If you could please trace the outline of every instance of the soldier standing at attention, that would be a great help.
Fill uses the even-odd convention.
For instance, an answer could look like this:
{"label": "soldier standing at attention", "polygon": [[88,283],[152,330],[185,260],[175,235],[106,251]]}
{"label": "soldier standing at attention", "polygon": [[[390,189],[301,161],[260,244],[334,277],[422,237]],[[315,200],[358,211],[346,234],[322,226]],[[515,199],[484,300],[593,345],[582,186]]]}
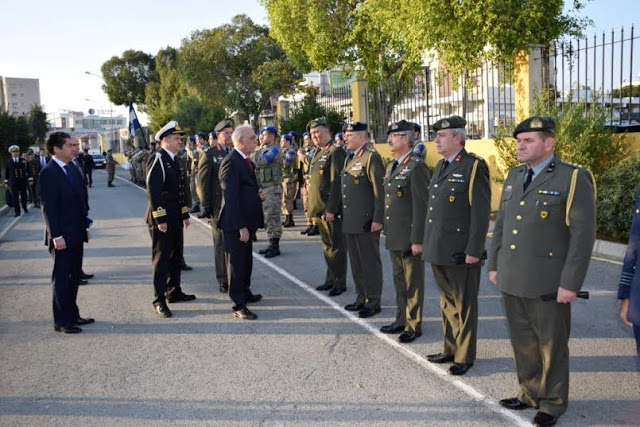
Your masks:
{"label": "soldier standing at attention", "polygon": [[259,250],[259,254],[265,255],[265,258],[270,258],[280,255],[279,243],[282,233],[281,211],[282,197],[282,186],[283,178],[282,174],[283,162],[282,155],[276,143],[277,129],[273,126],[266,126],[260,134],[261,146],[252,156],[256,167],[255,171],[258,182],[260,188],[267,197],[262,203],[265,226],[269,240],[269,247]]}
{"label": "soldier standing at attention", "polygon": [[330,291],[330,295],[338,295],[346,290],[346,277],[347,263],[345,242],[342,230],[342,208],[341,175],[346,158],[346,154],[343,148],[335,146],[328,123],[325,118],[321,117],[308,122],[307,129],[316,148],[314,156],[310,163],[308,196],[309,200],[309,216],[313,218],[314,224],[318,226],[322,242],[322,248],[327,266],[327,270],[324,283],[316,287],[316,290],[325,291]]}
{"label": "soldier standing at attention", "polygon": [[303,208],[307,223],[307,228],[299,233],[301,234],[311,236],[318,235],[319,233],[318,227],[313,223],[313,219],[309,214],[309,202],[308,198],[310,185],[310,165],[315,153],[316,149],[308,132],[304,132],[303,137],[303,144],[298,151],[298,157],[301,168],[302,182],[300,183],[303,203]]}
{"label": "soldier standing at attention", "polygon": [[20,148],[16,145],[11,145],[8,150],[11,155],[11,158],[7,160],[5,168],[5,186],[9,186],[14,199],[14,205],[15,217],[20,216],[20,202],[25,213],[28,213],[27,204],[27,182],[30,178],[29,172],[25,162],[20,156]]}
{"label": "soldier standing at attention", "polygon": [[210,146],[205,155],[200,158],[197,177],[197,186],[202,207],[200,218],[212,218],[211,224],[214,252],[214,258],[215,270],[220,292],[227,293],[229,288],[224,249],[223,232],[217,227],[217,220],[220,212],[222,200],[222,191],[219,178],[220,165],[228,153],[228,145],[232,142],[231,137],[233,129],[233,121],[226,119],[219,122],[215,127],[215,131],[210,134]]}
{"label": "soldier standing at attention", "polygon": [[108,177],[108,187],[116,187],[114,186],[113,182],[115,175],[115,170],[116,166],[118,163],[113,157],[112,151],[110,148],[107,152],[106,159],[106,166]]}
{"label": "soldier standing at attention", "polygon": [[411,123],[403,120],[390,125],[387,131],[390,150],[395,156],[395,160],[388,165],[384,180],[385,200],[385,215],[384,228],[386,247],[389,251],[393,270],[393,278],[396,291],[397,311],[394,323],[382,327],[379,331],[389,334],[400,333],[399,341],[405,343],[412,342],[422,334],[421,329],[424,289],[424,264],[421,258],[426,214],[428,206],[427,190],[429,186],[430,174],[424,159],[414,154],[412,148],[415,141],[414,131]]}
{"label": "soldier standing at attention", "polygon": [[433,128],[436,132],[436,150],[443,157],[435,167],[428,194],[429,200],[423,247],[423,259],[431,264],[435,279],[441,291],[440,302],[443,323],[444,343],[442,352],[426,356],[431,363],[454,363],[449,369],[450,375],[463,375],[473,366],[476,356],[478,305],[477,301],[481,269],[490,214],[490,188],[488,167],[483,159],[465,150],[465,120],[457,115],[436,121]]}
{"label": "soldier standing at attention", "polygon": [[347,311],[358,311],[359,318],[368,318],[380,312],[381,295],[383,282],[379,243],[384,217],[384,193],[383,189],[384,165],[381,157],[370,143],[367,124],[358,122],[346,125],[345,132],[346,147],[352,154],[347,157],[342,174],[343,230],[346,241],[357,297],[355,303],[344,306]]}
{"label": "soldier standing at attention", "polygon": [[282,224],[284,228],[294,227],[295,225],[293,218],[294,202],[296,194],[298,179],[299,164],[295,149],[292,146],[292,137],[288,133],[281,136],[280,147],[283,154],[283,165],[282,169],[283,181],[282,186],[283,190],[282,199],[282,212],[285,216],[285,220]]}
{"label": "soldier standing at attention", "polygon": [[[500,404],[508,409],[519,410],[533,407],[539,410],[532,422],[539,426],[553,426],[567,408],[569,385],[569,341],[571,318],[571,302],[575,301],[584,281],[595,240],[596,212],[594,181],[590,171],[561,161],[555,157],[555,123],[549,117],[531,117],[518,125],[512,134],[517,140],[517,159],[525,164],[510,170],[504,183],[489,257],[489,278],[502,292],[520,389],[516,397],[501,400]],[[548,302],[540,298],[547,295],[552,298]]]}
{"label": "soldier standing at attention", "polygon": [[182,144],[181,137],[184,134],[176,121],[170,121],[158,131],[154,139],[161,143],[161,148],[155,154],[149,166],[146,179],[148,203],[146,218],[152,240],[152,259],[154,290],[155,299],[153,303],[156,314],[161,317],[171,317],[172,313],[166,304],[195,300],[196,296],[183,293],[181,286],[181,272],[183,240],[183,232],[190,224],[188,202],[185,192],[181,189],[180,178],[180,167],[175,158]]}
{"label": "soldier standing at attention", "polygon": [[40,206],[40,202],[38,193],[37,189],[38,187],[38,179],[40,171],[42,168],[32,149],[29,149],[27,153],[27,159],[26,164],[29,177],[28,183],[29,187],[29,195],[34,206],[34,207],[39,208]]}

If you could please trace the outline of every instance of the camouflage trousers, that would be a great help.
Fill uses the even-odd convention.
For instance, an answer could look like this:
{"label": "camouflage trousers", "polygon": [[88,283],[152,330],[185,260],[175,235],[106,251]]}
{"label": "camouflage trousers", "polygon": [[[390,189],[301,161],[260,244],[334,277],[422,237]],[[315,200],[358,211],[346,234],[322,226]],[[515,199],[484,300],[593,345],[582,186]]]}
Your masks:
{"label": "camouflage trousers", "polygon": [[295,178],[285,178],[282,185],[283,192],[282,197],[282,213],[285,215],[289,215],[293,214],[293,208],[297,187],[297,182]]}
{"label": "camouflage trousers", "polygon": [[270,187],[264,188],[262,190],[266,196],[266,198],[262,204],[263,208],[264,220],[266,230],[268,238],[280,238],[282,234],[281,203],[282,204],[282,185],[275,185]]}
{"label": "camouflage trousers", "polygon": [[308,190],[310,187],[310,180],[307,178],[304,179],[304,184],[301,189],[303,203],[303,207],[306,219],[307,226],[312,225],[313,225],[313,221],[311,217],[310,217],[308,213],[309,209],[309,203]]}

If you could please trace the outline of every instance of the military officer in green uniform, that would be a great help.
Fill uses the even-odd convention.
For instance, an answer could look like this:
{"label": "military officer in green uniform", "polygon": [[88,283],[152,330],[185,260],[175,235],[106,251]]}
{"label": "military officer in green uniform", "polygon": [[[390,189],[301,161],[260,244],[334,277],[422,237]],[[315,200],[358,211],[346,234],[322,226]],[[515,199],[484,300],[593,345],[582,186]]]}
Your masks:
{"label": "military officer in green uniform", "polygon": [[309,205],[308,209],[309,215],[318,227],[321,238],[323,252],[327,266],[327,270],[324,283],[316,287],[317,290],[328,291],[330,296],[337,296],[346,290],[346,278],[347,262],[344,236],[342,232],[342,208],[341,173],[345,162],[346,154],[343,148],[335,146],[328,123],[324,117],[319,117],[309,122],[307,127],[316,150],[310,163],[309,176],[308,201]]}
{"label": "military officer in green uniform", "polygon": [[381,327],[381,332],[389,334],[400,333],[399,341],[405,343],[412,342],[422,334],[421,324],[424,295],[424,264],[421,258],[426,213],[428,206],[427,190],[429,186],[430,174],[424,159],[413,154],[414,134],[413,126],[405,120],[391,124],[387,130],[389,147],[396,159],[387,166],[383,185],[385,193],[385,209],[384,230],[386,247],[389,251],[393,269],[393,278],[396,291],[397,308],[395,321],[391,324]]}
{"label": "military officer in green uniform", "polygon": [[297,154],[293,145],[293,137],[289,134],[285,134],[281,136],[280,145],[282,151],[283,159],[282,171],[283,179],[282,187],[283,191],[282,196],[282,212],[285,216],[285,220],[282,225],[285,228],[295,227],[295,223],[293,217],[294,204],[298,182],[299,163]]}
{"label": "military officer in green uniform", "polygon": [[346,147],[351,154],[347,157],[342,174],[342,205],[343,215],[342,230],[344,234],[357,296],[356,301],[344,307],[347,311],[358,311],[358,317],[367,318],[379,313],[383,280],[379,246],[380,232],[383,226],[384,210],[384,193],[383,189],[384,165],[381,157],[371,145],[367,123],[356,122],[345,126],[345,139]]}
{"label": "military officer in green uniform", "polygon": [[319,231],[317,225],[314,225],[313,220],[309,213],[309,208],[308,197],[310,185],[310,164],[317,150],[312,141],[308,132],[304,132],[303,137],[303,145],[298,150],[298,158],[301,170],[302,178],[302,182],[300,183],[303,203],[303,208],[306,220],[306,228],[299,233],[301,234],[311,236],[318,235]]}
{"label": "military officer in green uniform", "polygon": [[516,397],[501,400],[500,404],[508,409],[518,410],[533,407],[539,410],[534,419],[534,425],[552,426],[567,408],[569,383],[569,353],[568,346],[571,318],[570,303],[574,301],[584,282],[595,238],[596,211],[594,182],[590,171],[561,161],[554,155],[555,137],[555,123],[548,117],[531,117],[518,125],[512,134],[517,140],[517,158],[525,164],[510,170],[504,184],[489,256],[489,278],[502,292],[520,389]]}
{"label": "military officer in green uniform", "polygon": [[273,126],[266,126],[260,133],[261,147],[252,154],[252,159],[256,165],[255,171],[258,182],[260,188],[266,196],[262,205],[263,209],[264,221],[269,241],[269,247],[257,251],[268,259],[280,255],[280,250],[279,243],[282,233],[281,209],[282,199],[282,187],[283,177],[282,173],[283,161],[283,156],[276,143],[277,129]]}
{"label": "military officer in green uniform", "polygon": [[463,375],[473,366],[476,356],[478,305],[477,301],[481,268],[490,216],[490,188],[488,167],[483,159],[465,150],[465,120],[457,115],[438,120],[434,125],[436,149],[443,157],[436,166],[428,191],[429,206],[424,232],[423,259],[431,264],[435,279],[441,291],[440,302],[443,323],[444,343],[442,353],[428,355],[427,359],[433,363],[454,363],[449,369],[450,375]]}

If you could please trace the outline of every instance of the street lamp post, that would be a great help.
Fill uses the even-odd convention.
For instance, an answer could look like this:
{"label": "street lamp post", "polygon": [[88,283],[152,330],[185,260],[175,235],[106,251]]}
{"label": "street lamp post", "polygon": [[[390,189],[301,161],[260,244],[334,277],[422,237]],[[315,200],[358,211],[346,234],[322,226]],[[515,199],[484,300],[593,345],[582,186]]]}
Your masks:
{"label": "street lamp post", "polygon": [[[112,150],[116,140],[114,132],[113,111],[113,107],[112,103],[108,97],[109,101],[110,123],[110,130],[111,146]],[[92,73],[88,71],[85,71],[85,74],[93,76],[101,79],[106,85],[106,82],[103,77],[97,74]]]}

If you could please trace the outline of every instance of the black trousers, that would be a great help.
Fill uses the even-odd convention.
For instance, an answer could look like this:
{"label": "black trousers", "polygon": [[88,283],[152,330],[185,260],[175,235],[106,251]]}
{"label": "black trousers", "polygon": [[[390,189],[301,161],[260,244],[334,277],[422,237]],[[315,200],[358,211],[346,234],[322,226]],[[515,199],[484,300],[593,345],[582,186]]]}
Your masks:
{"label": "black trousers", "polygon": [[13,195],[14,201],[14,210],[16,215],[20,215],[21,211],[20,208],[20,204],[22,204],[22,208],[27,212],[27,187],[25,183],[20,185],[13,185],[10,187]]}
{"label": "black trousers", "polygon": [[54,265],[52,275],[53,303],[53,308],[54,326],[70,326],[80,317],[78,307],[76,301],[80,277],[81,263],[83,249],[82,246],[74,248],[67,248],[63,250],[52,250],[52,254],[54,259]]}
{"label": "black trousers", "polygon": [[162,232],[155,226],[149,229],[152,241],[152,261],[154,292],[153,306],[166,303],[166,297],[173,295],[180,295],[182,292],[180,283],[181,275],[182,254],[183,240],[183,230],[182,226],[172,225],[168,225],[166,232]]}
{"label": "black trousers", "polygon": [[34,205],[34,206],[38,207],[40,204],[40,202],[37,190],[38,184],[37,180],[34,180],[28,187],[29,197]]}
{"label": "black trousers", "polygon": [[[215,219],[211,223],[212,236],[214,248],[214,258],[216,277],[219,284],[228,284],[227,270],[224,245],[224,235],[222,230],[217,227]],[[216,216],[212,217],[216,219]]]}
{"label": "black trousers", "polygon": [[250,289],[253,260],[252,249],[252,239],[250,238],[248,242],[241,242],[239,232],[240,231],[224,231],[224,246],[229,287],[229,295],[234,304],[233,310],[237,310],[246,306],[246,301],[252,294]]}
{"label": "black trousers", "polygon": [[92,171],[94,170],[88,170],[84,172],[85,174],[85,180],[91,188],[92,184]]}

